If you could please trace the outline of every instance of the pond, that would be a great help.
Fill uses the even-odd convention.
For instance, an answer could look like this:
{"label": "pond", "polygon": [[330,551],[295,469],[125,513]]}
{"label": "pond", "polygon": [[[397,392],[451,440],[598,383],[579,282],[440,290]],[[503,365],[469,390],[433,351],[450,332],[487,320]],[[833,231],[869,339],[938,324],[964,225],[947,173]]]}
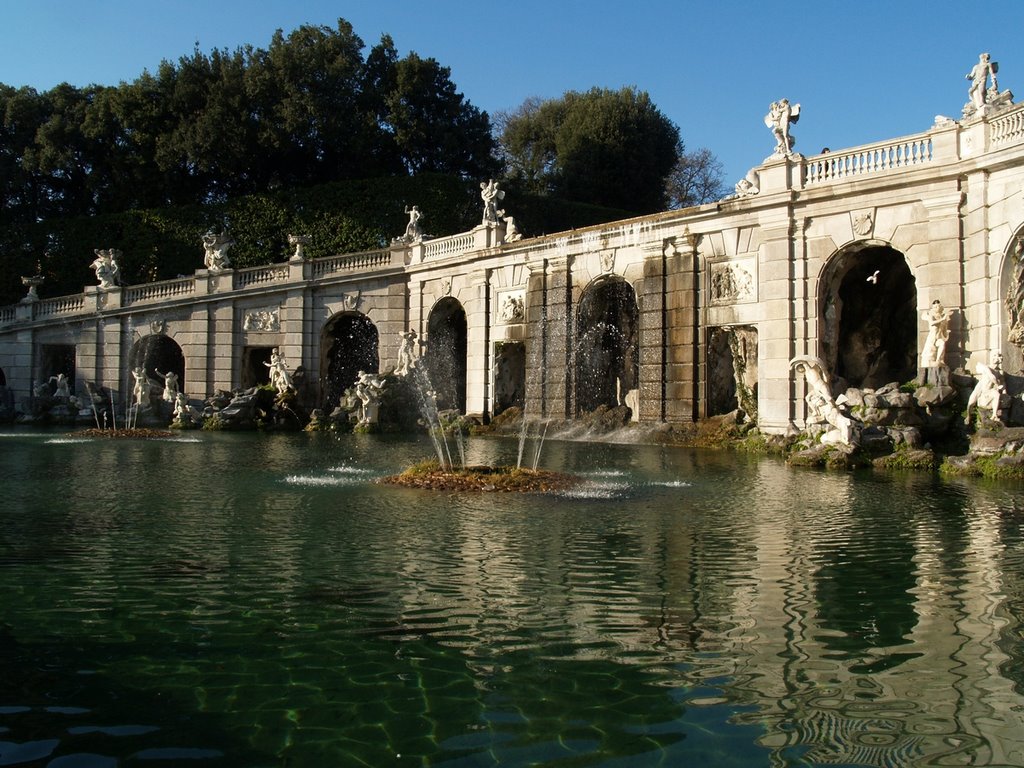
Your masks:
{"label": "pond", "polygon": [[[10,431],[0,434],[3,499],[0,533],[0,764],[84,768],[147,765],[243,766],[819,766],[1024,765],[1024,499],[1018,487],[913,474],[830,473],[792,469],[773,459],[652,446],[546,441],[541,466],[583,474],[584,486],[562,495],[455,494],[379,486],[373,480],[432,454],[427,441],[315,434],[188,433],[161,441],[85,439],[62,433]],[[472,438],[467,448],[470,462],[516,463],[518,444],[511,440]]]}

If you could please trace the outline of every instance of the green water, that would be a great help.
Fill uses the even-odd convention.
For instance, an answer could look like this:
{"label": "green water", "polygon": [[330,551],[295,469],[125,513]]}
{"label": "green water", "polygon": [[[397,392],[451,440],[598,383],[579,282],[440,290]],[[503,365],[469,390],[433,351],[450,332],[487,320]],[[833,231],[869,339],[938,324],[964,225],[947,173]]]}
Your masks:
{"label": "green water", "polygon": [[[773,460],[643,446],[546,442],[542,465],[584,474],[588,483],[570,496],[437,494],[374,485],[372,480],[429,455],[429,444],[364,436],[196,434],[163,441],[75,440],[58,433],[0,433],[0,765],[105,768],[112,766],[814,766],[1024,765],[1024,498],[1016,487],[903,475],[839,474],[792,470]],[[515,442],[475,439],[469,445],[469,461],[515,463]]]}

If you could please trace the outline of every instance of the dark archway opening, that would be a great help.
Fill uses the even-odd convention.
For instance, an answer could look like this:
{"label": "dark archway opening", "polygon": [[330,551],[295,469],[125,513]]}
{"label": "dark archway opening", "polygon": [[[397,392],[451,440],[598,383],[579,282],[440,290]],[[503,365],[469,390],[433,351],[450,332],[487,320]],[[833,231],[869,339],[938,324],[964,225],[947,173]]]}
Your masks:
{"label": "dark archway opening", "polygon": [[180,346],[168,336],[157,334],[140,338],[133,347],[129,356],[129,364],[132,369],[143,366],[150,384],[150,399],[159,397],[163,390],[165,379],[164,374],[173,373],[178,376],[178,391],[185,392],[185,359]]}
{"label": "dark archway opening", "polygon": [[270,361],[273,347],[245,347],[242,354],[241,379],[241,389],[250,389],[254,387],[269,384],[270,380]]}
{"label": "dark archway opening", "polygon": [[917,337],[916,282],[902,254],[889,246],[867,246],[845,250],[834,258],[823,275],[821,311],[825,360],[830,372],[844,385],[865,388],[877,388],[891,382],[908,382],[917,376]]}
{"label": "dark archway opening", "polygon": [[40,349],[40,363],[39,372],[42,382],[46,383],[53,377],[63,374],[67,379],[71,393],[75,393],[76,351],[76,346],[72,344],[43,344]]}
{"label": "dark archway opening", "polygon": [[758,365],[757,354],[757,329],[750,326],[727,326],[708,329],[707,356],[708,403],[707,415],[712,416],[730,413],[738,409],[742,410],[748,420],[756,420],[757,412]]}
{"label": "dark archway opening", "polygon": [[503,342],[496,344],[494,359],[494,396],[493,413],[496,415],[512,407],[524,408],[525,399],[526,377],[526,351],[524,342]]}
{"label": "dark archway opening", "polygon": [[635,292],[627,282],[621,279],[612,278],[603,280],[587,289],[582,296],[577,313],[575,368],[576,415],[588,413],[603,405],[614,407],[625,404],[626,394],[638,386],[638,346],[637,341],[639,313]]}
{"label": "dark archway opening", "polygon": [[363,314],[352,312],[335,316],[325,325],[321,335],[321,360],[322,404],[325,409],[332,409],[337,406],[343,393],[354,384],[360,371],[371,373],[379,373],[379,335],[376,326]]}
{"label": "dark archway opening", "polygon": [[454,409],[464,414],[466,408],[467,342],[467,319],[463,307],[455,298],[447,297],[438,302],[431,311],[428,320],[426,355],[426,365],[431,384],[437,394],[437,402],[440,409]]}

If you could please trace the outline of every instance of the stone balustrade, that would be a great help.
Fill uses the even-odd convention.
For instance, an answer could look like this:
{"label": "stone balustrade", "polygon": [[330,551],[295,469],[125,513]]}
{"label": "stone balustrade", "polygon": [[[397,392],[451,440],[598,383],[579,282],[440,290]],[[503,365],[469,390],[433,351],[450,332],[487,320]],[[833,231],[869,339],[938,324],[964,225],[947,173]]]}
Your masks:
{"label": "stone balustrade", "polygon": [[12,323],[17,319],[17,306],[9,306],[0,308],[0,325],[4,325]]}
{"label": "stone balustrade", "polygon": [[39,318],[66,315],[71,315],[80,313],[85,309],[86,303],[84,294],[73,295],[44,299],[34,304],[34,317]]}
{"label": "stone balustrade", "polygon": [[804,185],[809,186],[818,184],[852,180],[861,176],[904,170],[930,163],[935,159],[932,137],[926,133],[891,141],[862,146],[839,152],[822,154],[806,159],[804,165]]}
{"label": "stone balustrade", "polygon": [[1024,104],[1021,107],[992,119],[990,126],[990,141],[994,148],[1012,145],[1024,141]]}
{"label": "stone balustrade", "polygon": [[313,280],[319,280],[338,273],[359,270],[373,269],[388,266],[391,262],[391,256],[389,250],[381,249],[351,254],[321,258],[313,261]]}
{"label": "stone balustrade", "polygon": [[424,259],[435,259],[459,254],[474,249],[476,240],[474,232],[470,232],[431,240],[424,243],[423,254]]}
{"label": "stone balustrade", "polygon": [[128,287],[124,289],[123,300],[123,306],[160,302],[183,296],[193,295],[195,291],[195,278],[191,276]]}
{"label": "stone balustrade", "polygon": [[242,269],[235,272],[234,279],[234,287],[238,289],[267,284],[287,281],[290,276],[290,269],[288,263]]}

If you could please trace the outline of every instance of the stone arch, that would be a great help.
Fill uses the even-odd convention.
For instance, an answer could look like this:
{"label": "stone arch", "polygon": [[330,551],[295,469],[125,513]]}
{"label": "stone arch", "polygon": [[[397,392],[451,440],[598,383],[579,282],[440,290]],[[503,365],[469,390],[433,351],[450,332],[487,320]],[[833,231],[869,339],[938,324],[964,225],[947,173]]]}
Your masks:
{"label": "stone arch", "polygon": [[822,355],[830,373],[841,385],[876,388],[893,381],[906,382],[917,376],[917,353],[918,335],[916,282],[905,255],[886,242],[873,240],[853,243],[838,250],[826,264],[819,278],[818,312]]}
{"label": "stone arch", "polygon": [[347,311],[335,315],[325,324],[321,333],[320,346],[321,351],[320,372],[322,402],[324,409],[332,409],[339,404],[341,395],[356,381],[359,371],[370,373],[379,373],[379,333],[373,322],[364,313]]}
{"label": "stone arch", "polygon": [[465,310],[460,302],[451,296],[439,299],[428,315],[425,363],[432,387],[437,394],[438,408],[443,409],[455,409],[464,414],[466,407],[467,350],[468,325]]}
{"label": "stone arch", "polygon": [[602,405],[613,407],[626,404],[627,395],[638,387],[638,344],[639,310],[635,290],[627,281],[618,276],[608,275],[597,279],[584,289],[577,309],[575,361],[573,372],[575,379],[575,413],[579,415],[590,412]]}
{"label": "stone arch", "polygon": [[[1024,372],[1024,226],[1020,226],[1010,239],[1003,257],[1003,261],[1000,273],[1000,326],[997,342],[1004,357],[1003,364],[1004,370],[1014,372]],[[987,363],[991,350],[986,350],[982,356]]]}
{"label": "stone arch", "polygon": [[133,346],[129,355],[129,363],[131,370],[141,366],[145,369],[147,377],[151,383],[151,398],[163,392],[165,379],[163,374],[174,373],[178,376],[178,391],[186,392],[185,359],[181,347],[170,337],[163,334],[150,334],[139,339]]}

